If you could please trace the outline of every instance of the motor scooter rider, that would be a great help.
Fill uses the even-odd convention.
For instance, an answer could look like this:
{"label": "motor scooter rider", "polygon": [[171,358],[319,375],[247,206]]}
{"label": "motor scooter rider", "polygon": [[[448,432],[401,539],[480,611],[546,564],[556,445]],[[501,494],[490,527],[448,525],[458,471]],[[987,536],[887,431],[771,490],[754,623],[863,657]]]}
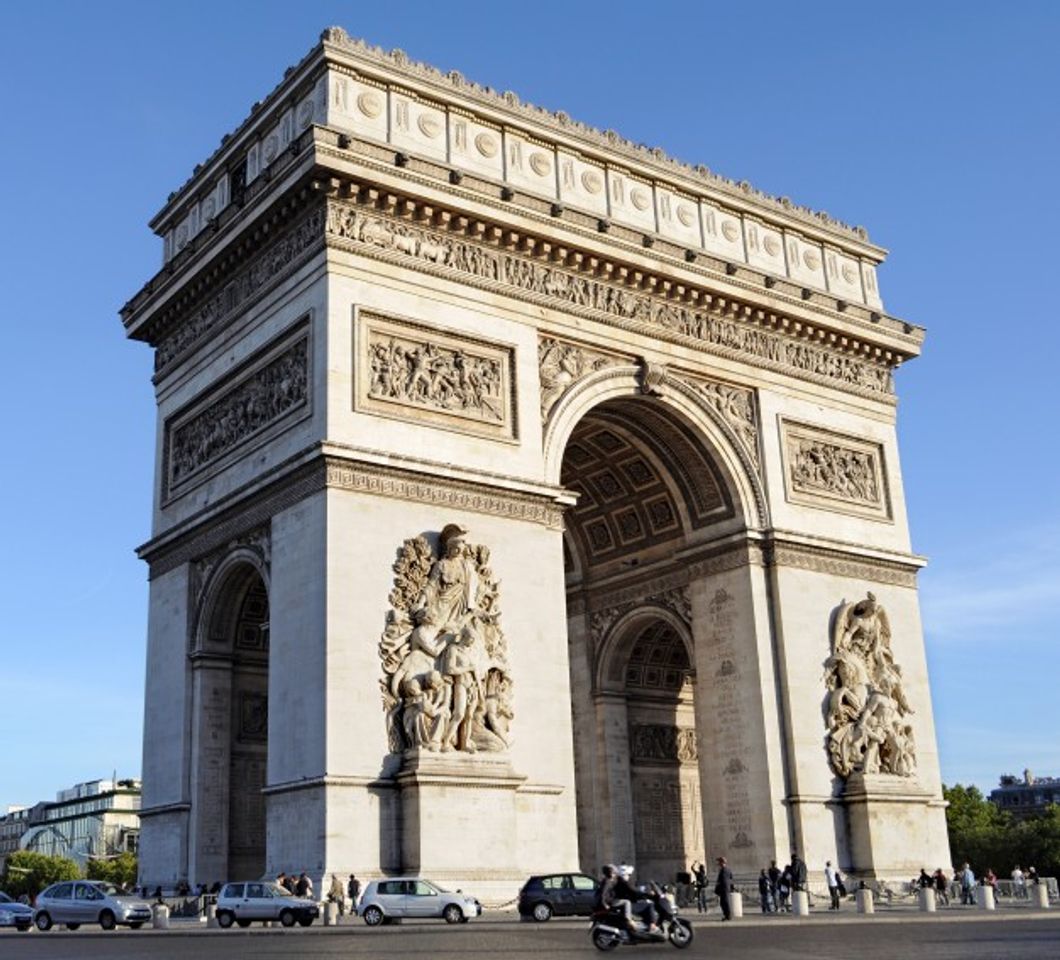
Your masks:
{"label": "motor scooter rider", "polygon": [[650,894],[640,891],[631,884],[633,872],[633,866],[623,865],[618,869],[619,877],[615,887],[616,895],[620,898],[628,899],[632,905],[632,912],[638,916],[646,925],[649,933],[658,933],[658,915]]}
{"label": "motor scooter rider", "polygon": [[620,878],[617,867],[611,864],[607,864],[602,867],[602,876],[596,892],[596,906],[608,910],[619,912],[623,914],[627,928],[631,933],[635,929],[632,914],[632,899],[620,897],[617,891]]}

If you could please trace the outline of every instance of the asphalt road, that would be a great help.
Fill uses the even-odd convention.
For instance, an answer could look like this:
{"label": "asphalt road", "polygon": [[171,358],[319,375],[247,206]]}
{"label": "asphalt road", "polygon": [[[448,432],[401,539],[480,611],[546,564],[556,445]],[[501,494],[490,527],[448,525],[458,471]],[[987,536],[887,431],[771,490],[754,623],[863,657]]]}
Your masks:
{"label": "asphalt road", "polygon": [[[218,931],[184,927],[167,932],[119,930],[110,934],[95,930],[34,932],[0,931],[0,957],[30,960],[71,960],[143,958],[206,960],[264,960],[271,958],[344,958],[454,960],[483,958],[559,960],[600,956],[588,940],[586,921],[552,921],[548,923],[482,922],[452,927],[437,923],[407,922],[400,926],[370,929],[360,925],[331,928],[261,929]],[[933,918],[901,917],[853,919],[820,917],[794,921],[786,918],[724,924],[712,919],[697,924],[694,944],[680,954],[667,944],[637,947],[637,955],[692,958],[717,957],[762,960],[941,960],[1056,960],[1060,955],[1060,916],[1020,917],[975,917],[967,915]],[[633,955],[624,946],[615,957]]]}

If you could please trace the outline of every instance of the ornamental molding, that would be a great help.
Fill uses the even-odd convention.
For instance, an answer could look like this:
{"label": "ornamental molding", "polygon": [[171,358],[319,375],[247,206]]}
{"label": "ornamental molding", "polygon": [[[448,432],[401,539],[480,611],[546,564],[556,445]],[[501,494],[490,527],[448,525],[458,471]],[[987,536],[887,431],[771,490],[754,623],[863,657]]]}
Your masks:
{"label": "ornamental molding", "polygon": [[377,415],[433,425],[459,432],[513,441],[518,438],[514,347],[429,327],[417,322],[362,309],[357,311],[355,348],[359,367],[354,409]]}
{"label": "ornamental molding", "polygon": [[593,610],[589,615],[589,635],[594,649],[599,649],[610,633],[615,624],[628,613],[635,610],[657,607],[668,609],[687,625],[691,625],[692,613],[691,601],[687,586],[668,587],[661,585],[642,584],[639,591],[632,588],[627,594],[636,597],[602,609]]}
{"label": "ornamental molding", "polygon": [[190,586],[193,602],[191,607],[196,613],[195,623],[199,622],[206,591],[211,584],[220,565],[235,554],[252,555],[267,584],[271,567],[271,523],[264,523],[229,540],[209,553],[192,561],[190,571]]}
{"label": "ornamental molding", "polygon": [[785,492],[788,502],[887,521],[893,520],[883,444],[778,416],[784,466]]}
{"label": "ornamental molding", "polygon": [[224,381],[206,389],[165,422],[163,437],[163,494],[165,502],[183,493],[231,461],[231,455],[254,440],[259,444],[292,426],[312,413],[309,389],[310,377],[310,343],[307,318],[303,318],[294,328],[249,358],[236,370],[227,372]]}
{"label": "ornamental molding", "polygon": [[[492,292],[506,292],[535,304],[602,321],[618,328],[777,371],[874,399],[893,402],[893,383],[890,368],[867,358],[876,349],[869,344],[697,288],[692,288],[544,241],[440,211],[421,203],[366,187],[354,201],[329,199],[326,226],[329,246],[445,277],[459,277],[461,281]],[[445,231],[424,226],[424,221],[439,223]]]}
{"label": "ornamental molding", "polygon": [[789,567],[874,583],[912,588],[916,587],[919,564],[911,562],[905,563],[861,556],[842,550],[807,545],[775,543],[766,550],[772,566]]}
{"label": "ornamental molding", "polygon": [[688,575],[690,582],[718,574],[751,566],[763,566],[765,561],[761,545],[750,541],[738,541],[713,551],[710,555],[692,560],[688,564]]}
{"label": "ornamental molding", "polygon": [[[316,253],[324,247],[323,236],[325,212],[324,204],[316,203],[298,219],[286,226],[277,238],[247,258],[227,282],[221,283],[213,279],[190,284],[173,305],[162,312],[150,325],[159,332],[149,339],[155,346],[155,377],[165,374],[177,362],[203,343],[207,336],[214,340],[219,332],[244,314],[251,305],[298,270]],[[274,235],[274,231],[260,230],[243,242],[252,246]],[[224,271],[236,254],[223,258],[219,268]],[[217,270],[211,272],[211,279],[219,275]],[[196,297],[198,302],[186,303]]]}

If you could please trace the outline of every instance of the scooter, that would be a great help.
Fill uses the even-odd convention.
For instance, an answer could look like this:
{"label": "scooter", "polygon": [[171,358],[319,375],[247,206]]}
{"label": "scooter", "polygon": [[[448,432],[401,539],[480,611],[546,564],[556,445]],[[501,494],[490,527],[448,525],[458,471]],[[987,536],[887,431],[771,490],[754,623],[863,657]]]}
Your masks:
{"label": "scooter", "polygon": [[694,935],[691,923],[677,916],[677,908],[662,898],[655,898],[655,902],[660,918],[658,933],[651,933],[643,923],[635,921],[633,930],[627,929],[624,912],[602,908],[593,913],[590,928],[590,938],[597,949],[607,952],[621,945],[656,944],[668,942],[677,949],[684,949],[691,944]]}

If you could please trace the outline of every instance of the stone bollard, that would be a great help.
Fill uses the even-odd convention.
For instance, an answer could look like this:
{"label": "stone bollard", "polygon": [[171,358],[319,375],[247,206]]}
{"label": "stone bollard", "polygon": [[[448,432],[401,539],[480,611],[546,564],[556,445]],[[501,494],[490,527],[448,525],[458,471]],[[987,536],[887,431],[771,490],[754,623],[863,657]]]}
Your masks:
{"label": "stone bollard", "polygon": [[860,914],[874,914],[875,910],[874,905],[873,891],[868,887],[856,889],[856,896],[857,912]]}
{"label": "stone bollard", "polygon": [[206,908],[206,924],[208,928],[218,928],[219,926],[216,916],[216,903],[209,903]]}
{"label": "stone bollard", "polygon": [[981,885],[976,888],[976,901],[979,908],[985,910],[991,911],[996,909],[994,894],[994,889],[986,885]]}
{"label": "stone bollard", "polygon": [[1048,884],[1039,882],[1041,883],[1031,885],[1031,894],[1033,905],[1041,909],[1048,909],[1050,905],[1049,900]]}
{"label": "stone bollard", "polygon": [[737,892],[730,893],[731,918],[738,919],[743,917],[743,897],[741,893]]}
{"label": "stone bollard", "polygon": [[323,913],[323,921],[325,926],[333,926],[338,924],[338,904],[334,902],[328,902],[324,904]]}
{"label": "stone bollard", "polygon": [[809,899],[808,892],[803,890],[796,890],[791,893],[792,914],[796,916],[808,916],[810,912]]}
{"label": "stone bollard", "polygon": [[152,925],[153,929],[169,929],[170,925],[169,921],[170,915],[170,911],[167,905],[163,904],[156,904],[152,906]]}
{"label": "stone bollard", "polygon": [[925,887],[921,887],[918,894],[919,906],[920,912],[936,912],[936,897],[934,888]]}

